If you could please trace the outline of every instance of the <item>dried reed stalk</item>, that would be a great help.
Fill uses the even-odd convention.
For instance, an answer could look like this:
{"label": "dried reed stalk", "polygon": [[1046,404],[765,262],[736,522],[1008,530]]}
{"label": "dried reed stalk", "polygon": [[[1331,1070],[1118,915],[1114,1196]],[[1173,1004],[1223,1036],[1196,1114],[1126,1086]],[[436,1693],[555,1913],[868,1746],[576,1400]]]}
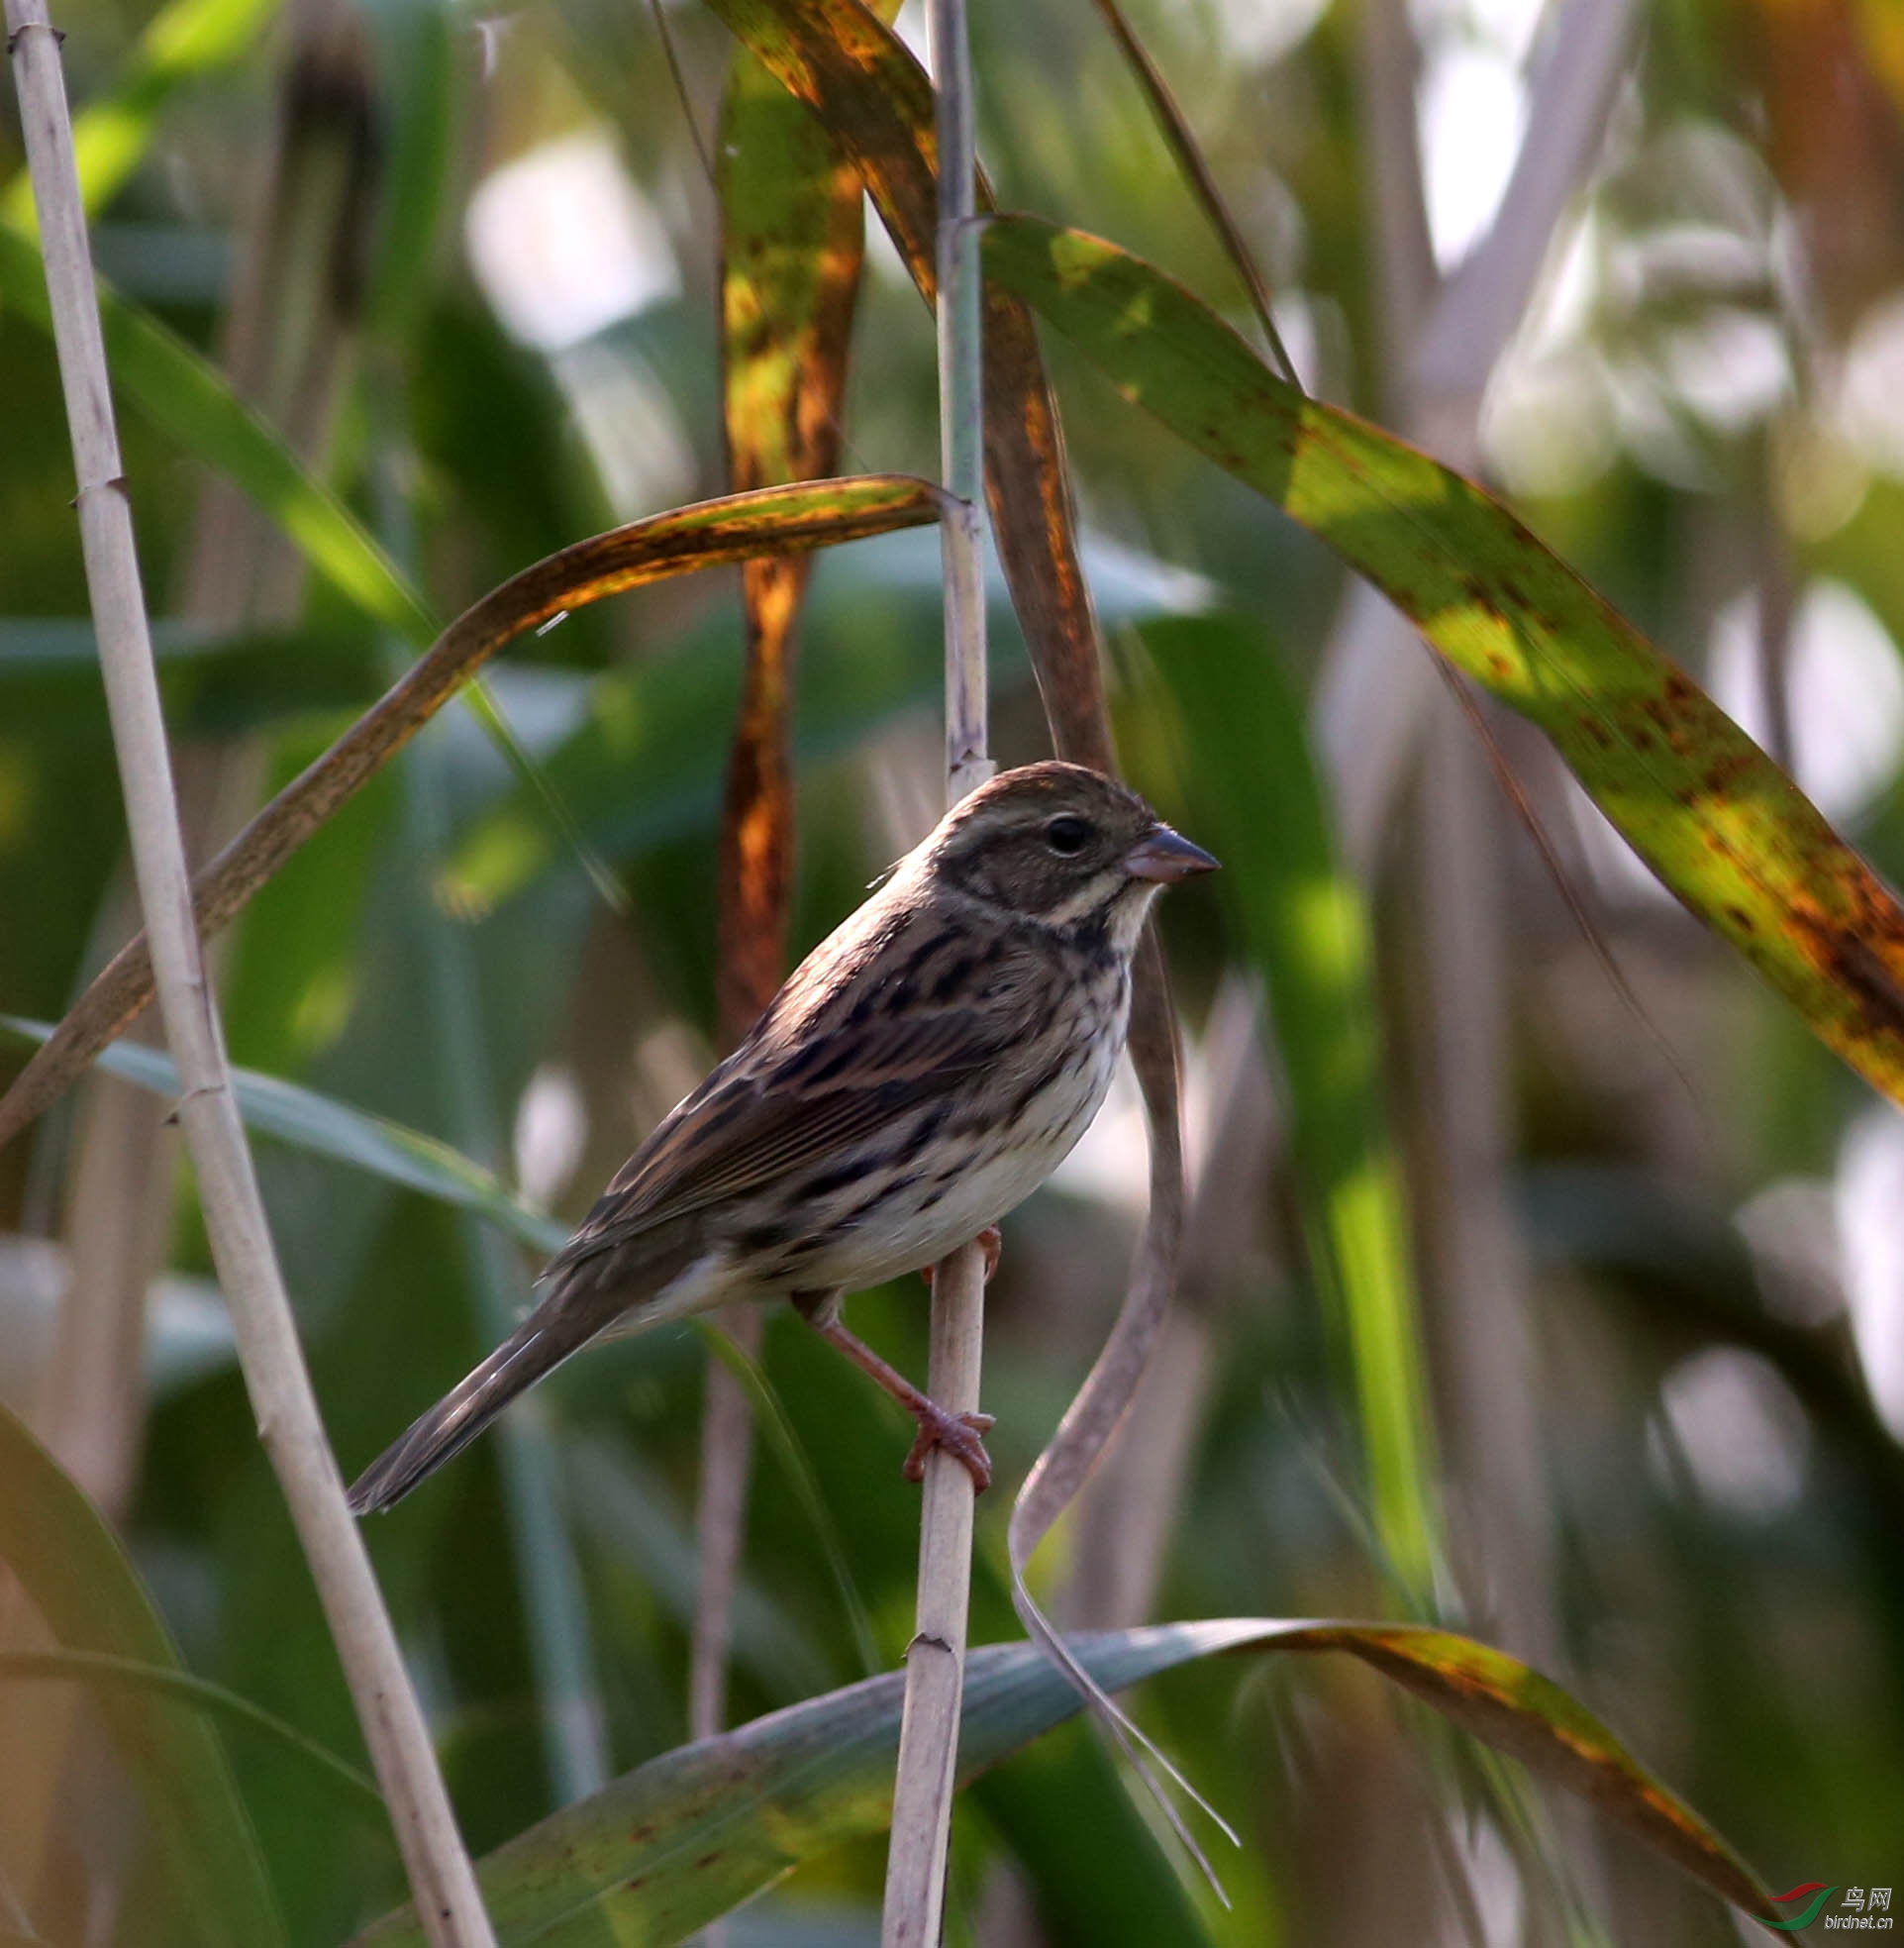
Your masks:
{"label": "dried reed stalk", "polygon": [[[952,501],[943,519],[947,695],[947,803],[953,804],[989,777],[982,540],[983,447],[980,275],[974,209],[974,123],[964,0],[928,0],[928,27],[936,93],[939,183],[937,313],[943,474]],[[932,1948],[940,1940],[964,1672],[974,1504],[974,1486],[961,1462],[935,1450],[926,1461],[915,1633],[909,1653],[882,1918],[882,1948]],[[982,1348],[983,1253],[970,1243],[943,1260],[934,1277],[928,1391],[952,1414],[977,1410]]]}
{"label": "dried reed stalk", "polygon": [[414,1692],[329,1449],[271,1244],[203,968],[114,418],[56,33],[41,0],[7,0],[6,15],[75,461],[80,534],[134,855],[167,1037],[184,1087],[178,1113],[194,1162],[214,1258],[232,1309],[239,1353],[264,1444],[282,1484],[349,1679],[429,1938],[443,1948],[488,1948],[492,1935]]}

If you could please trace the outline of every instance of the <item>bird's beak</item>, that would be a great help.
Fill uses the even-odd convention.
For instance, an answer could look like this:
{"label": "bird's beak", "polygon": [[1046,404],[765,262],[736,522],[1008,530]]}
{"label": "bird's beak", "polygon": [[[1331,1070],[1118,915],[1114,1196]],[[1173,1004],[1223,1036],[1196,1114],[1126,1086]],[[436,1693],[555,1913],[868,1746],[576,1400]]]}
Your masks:
{"label": "bird's beak", "polygon": [[1168,883],[1219,869],[1220,862],[1167,826],[1159,824],[1126,854],[1123,863],[1125,871],[1134,878]]}

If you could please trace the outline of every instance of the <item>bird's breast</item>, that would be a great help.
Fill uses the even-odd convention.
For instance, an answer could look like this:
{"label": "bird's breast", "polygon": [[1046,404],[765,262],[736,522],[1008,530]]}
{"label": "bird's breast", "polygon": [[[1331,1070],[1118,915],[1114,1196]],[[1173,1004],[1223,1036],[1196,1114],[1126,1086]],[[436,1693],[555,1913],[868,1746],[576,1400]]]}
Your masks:
{"label": "bird's breast", "polygon": [[1042,1027],[992,1068],[960,1078],[942,1093],[911,1106],[878,1131],[836,1153],[816,1157],[793,1179],[735,1215],[739,1249],[753,1261],[759,1284],[794,1289],[868,1286],[935,1262],[1025,1201],[1068,1154],[1102,1105],[1124,1044],[1129,1004],[1128,971],[1115,965],[1081,970]]}

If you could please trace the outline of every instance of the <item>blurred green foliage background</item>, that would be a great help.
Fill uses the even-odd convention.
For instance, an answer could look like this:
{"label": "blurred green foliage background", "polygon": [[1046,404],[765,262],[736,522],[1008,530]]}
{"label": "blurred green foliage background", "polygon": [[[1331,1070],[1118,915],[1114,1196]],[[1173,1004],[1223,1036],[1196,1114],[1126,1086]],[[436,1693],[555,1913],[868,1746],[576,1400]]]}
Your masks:
{"label": "blurred green foliage background", "polygon": [[[1052,339],[1122,754],[1153,804],[1249,875],[1174,894],[1162,922],[1186,1033],[1193,1218],[1179,1313],[1114,1463],[1041,1562],[1042,1594],[1067,1622],[1433,1609],[1564,1682],[1779,1886],[1904,1879],[1904,1127],[1639,870],[1524,726],[1485,719],[1560,869],[1564,893],[1414,640],[1354,599],[1333,558],[1111,393]],[[1133,7],[1266,275],[1304,382],[1493,481],[1549,543],[1712,689],[1888,874],[1904,870],[1904,36],[1884,0],[1675,0],[1594,9],[1525,0],[1185,0]],[[75,108],[101,103],[97,261],[121,292],[217,359],[447,617],[534,559],[618,520],[723,491],[717,209],[705,162],[733,44],[702,9],[558,0],[495,14],[442,0],[82,0],[59,15]],[[218,950],[233,1058],[444,1138],[568,1220],[713,1057],[715,829],[741,672],[738,578],[716,569],[571,617],[495,665],[491,694],[626,895],[618,912],[469,713],[453,709],[289,865]],[[1235,1908],[1183,1891],[1076,1725],[1009,1764],[958,1816],[952,1938],[977,1942],[1729,1942],[1736,1923],[1633,1844],[1559,1799],[1530,1837],[1459,1747],[1358,1670],[1219,1662],[1153,1685],[1142,1715],[1247,1837],[1220,1865]],[[95,1078],[0,1156],[0,1392],[119,1527],[188,1665],[360,1763],[351,1706],[237,1375],[178,1138],[153,1097]],[[591,1351],[369,1536],[475,1849],[683,1740],[703,1342],[672,1331]],[[51,1021],[134,925],[116,781],[81,580],[60,397],[46,334],[7,302],[0,334],[0,1009]],[[128,471],[191,833],[204,854],[372,700],[414,653],[300,564],[178,435],[122,401]],[[261,1142],[258,1166],[337,1453],[351,1474],[485,1351],[529,1291],[535,1257],[465,1213],[289,1144]],[[917,531],[822,555],[800,635],[796,953],[827,933],[938,809],[938,541]],[[1095,230],[1156,260],[1252,332],[1234,277],[1090,8],[976,4],[981,152],[1001,202]],[[1143,1206],[1145,1143],[1132,1090],[1007,1230],[989,1312],[986,1396],[1003,1492],[983,1501],[974,1641],[1017,1636],[1000,1572],[1007,1505],[1108,1328]],[[1306,1250],[1286,1080],[1307,1078],[1398,1144],[1422,1343],[1389,1349],[1436,1423],[1410,1485],[1448,1547],[1432,1589],[1384,1556],[1344,1330]],[[0,1931],[54,1943],[190,1938],[141,1897],[138,1799],[71,1688],[6,1683],[0,1703]],[[790,1316],[770,1319],[761,1356],[885,1666],[909,1637],[917,1526],[901,1419]],[[796,1469],[775,1440],[758,1450],[734,1630],[734,1719],[862,1677],[866,1660]],[[280,1740],[223,1731],[292,1942],[333,1944],[403,1897],[388,1833]],[[1373,972],[1346,1000],[1382,1086],[1324,1072],[1253,898],[1299,846],[1336,843],[1368,903]],[[936,470],[932,324],[873,221],[853,347],[843,467]],[[733,1942],[876,1940],[877,1845],[830,1854],[731,1926]],[[1045,728],[1002,587],[993,603],[996,756],[1042,756]],[[909,1283],[854,1300],[853,1323],[909,1372],[924,1369],[924,1293]]]}

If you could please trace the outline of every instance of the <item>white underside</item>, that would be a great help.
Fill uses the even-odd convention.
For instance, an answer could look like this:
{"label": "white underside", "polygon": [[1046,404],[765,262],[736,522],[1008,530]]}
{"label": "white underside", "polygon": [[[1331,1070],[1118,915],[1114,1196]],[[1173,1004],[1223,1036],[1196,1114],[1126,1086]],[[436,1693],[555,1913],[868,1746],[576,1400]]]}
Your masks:
{"label": "white underside", "polygon": [[1024,1117],[1019,1140],[1012,1148],[989,1156],[990,1136],[976,1140],[970,1163],[937,1202],[923,1208],[926,1185],[897,1195],[873,1232],[861,1228],[842,1229],[838,1241],[803,1268],[803,1282],[816,1287],[862,1288],[933,1264],[1008,1214],[1042,1184],[1074,1146],[1101,1107],[1116,1063],[1117,1047],[1108,1044],[1085,1071],[1057,1081],[1030,1106]]}
{"label": "white underside", "polygon": [[812,1263],[811,1283],[854,1289],[869,1286],[937,1262],[1017,1207],[1045,1180],[1061,1157],[1020,1154],[996,1158],[967,1171],[934,1207],[883,1225],[877,1242],[863,1235],[844,1234],[837,1249],[822,1254]]}

